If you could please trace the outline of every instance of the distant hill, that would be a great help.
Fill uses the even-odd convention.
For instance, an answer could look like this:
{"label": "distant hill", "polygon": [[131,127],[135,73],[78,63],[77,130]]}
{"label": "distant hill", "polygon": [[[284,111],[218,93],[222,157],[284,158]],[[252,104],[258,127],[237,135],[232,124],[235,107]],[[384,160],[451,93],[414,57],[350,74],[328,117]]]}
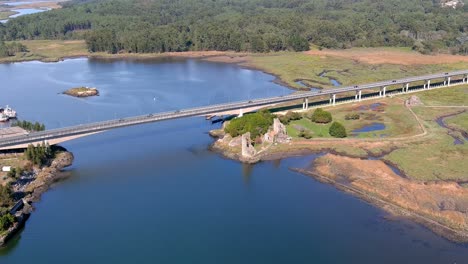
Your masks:
{"label": "distant hill", "polygon": [[[468,54],[468,6],[460,1],[419,0],[222,0],[75,0],[63,3],[63,8],[33,15],[16,18],[4,25],[0,25],[0,39],[7,40],[38,39],[86,39],[89,51],[106,51],[111,53],[126,52],[141,53],[198,50],[227,50],[257,52],[288,50],[300,51],[309,49],[310,44],[326,48],[374,47],[383,46],[407,46],[424,53],[438,52]],[[451,7],[449,2],[457,2],[454,9],[441,7]]]}

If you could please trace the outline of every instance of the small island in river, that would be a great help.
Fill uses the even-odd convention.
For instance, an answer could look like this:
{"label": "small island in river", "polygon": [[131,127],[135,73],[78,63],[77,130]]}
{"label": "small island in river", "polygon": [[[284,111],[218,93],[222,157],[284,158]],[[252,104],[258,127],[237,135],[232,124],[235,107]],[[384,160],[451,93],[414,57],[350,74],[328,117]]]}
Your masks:
{"label": "small island in river", "polygon": [[62,93],[64,94],[76,97],[84,97],[99,96],[99,91],[96,89],[98,88],[82,87],[75,87],[77,88],[72,88]]}

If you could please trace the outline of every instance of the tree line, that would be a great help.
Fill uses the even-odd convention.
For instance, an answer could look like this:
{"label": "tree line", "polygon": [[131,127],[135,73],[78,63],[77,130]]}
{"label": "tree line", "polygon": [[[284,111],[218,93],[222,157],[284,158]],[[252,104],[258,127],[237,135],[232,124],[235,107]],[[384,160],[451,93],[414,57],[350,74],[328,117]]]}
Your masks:
{"label": "tree line", "polygon": [[38,122],[33,123],[33,122],[28,121],[24,120],[25,121],[18,120],[14,122],[13,121],[12,126],[20,127],[28,131],[44,131],[45,129],[45,125]]}
{"label": "tree line", "polygon": [[468,25],[466,15],[468,5],[455,10],[451,8],[441,8],[439,1],[433,0],[238,0],[99,0],[74,0],[63,4],[63,8],[47,12],[12,19],[4,25],[0,25],[0,39],[7,40],[36,39],[85,39],[90,51],[149,53],[150,52],[222,50],[261,52],[288,50],[300,51],[309,49],[310,43],[325,48],[335,48],[397,46],[411,47],[422,52],[435,52],[439,51],[468,54]]}

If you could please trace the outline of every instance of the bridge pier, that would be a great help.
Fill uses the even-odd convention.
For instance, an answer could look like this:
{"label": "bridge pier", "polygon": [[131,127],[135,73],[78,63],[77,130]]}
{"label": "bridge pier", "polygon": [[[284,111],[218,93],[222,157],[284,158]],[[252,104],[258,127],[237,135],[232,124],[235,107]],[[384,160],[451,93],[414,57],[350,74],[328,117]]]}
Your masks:
{"label": "bridge pier", "polygon": [[356,90],[355,101],[361,101],[362,95],[362,90],[358,90],[357,92]]}
{"label": "bridge pier", "polygon": [[385,97],[386,93],[386,87],[381,87],[379,91],[379,97]]}
{"label": "bridge pier", "polygon": [[427,88],[425,89],[430,89],[430,86],[431,80],[428,80],[427,83]]}
{"label": "bridge pier", "polygon": [[303,101],[303,110],[307,110],[309,106],[308,107],[309,102],[308,104],[308,98],[304,98]]}
{"label": "bridge pier", "polygon": [[447,80],[447,86],[450,86],[451,78],[452,77],[448,77]]}
{"label": "bridge pier", "polygon": [[330,97],[330,104],[334,106],[336,103],[336,94],[331,94]]}
{"label": "bridge pier", "polygon": [[406,93],[408,93],[409,89],[409,83],[406,83],[405,88]]}
{"label": "bridge pier", "polygon": [[464,75],[463,79],[463,83],[468,83],[468,75]]}
{"label": "bridge pier", "polygon": [[241,109],[243,108],[239,109],[239,113],[238,117],[242,117],[243,115],[243,109]]}

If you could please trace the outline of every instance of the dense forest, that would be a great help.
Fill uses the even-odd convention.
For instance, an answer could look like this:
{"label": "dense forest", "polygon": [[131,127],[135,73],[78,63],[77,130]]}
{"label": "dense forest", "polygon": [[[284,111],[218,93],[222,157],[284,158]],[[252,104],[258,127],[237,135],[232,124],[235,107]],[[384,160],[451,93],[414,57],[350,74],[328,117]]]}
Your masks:
{"label": "dense forest", "polygon": [[62,9],[12,19],[4,25],[0,25],[0,40],[47,39],[86,39],[90,52],[105,51],[112,53],[125,52],[134,52],[141,53],[198,50],[225,50],[259,52],[287,50],[301,51],[309,49],[310,43],[325,48],[371,47],[382,46],[407,46],[424,53],[435,52],[446,52],[468,54],[468,4],[456,9],[441,7],[439,0],[98,0],[74,0],[63,4]]}

